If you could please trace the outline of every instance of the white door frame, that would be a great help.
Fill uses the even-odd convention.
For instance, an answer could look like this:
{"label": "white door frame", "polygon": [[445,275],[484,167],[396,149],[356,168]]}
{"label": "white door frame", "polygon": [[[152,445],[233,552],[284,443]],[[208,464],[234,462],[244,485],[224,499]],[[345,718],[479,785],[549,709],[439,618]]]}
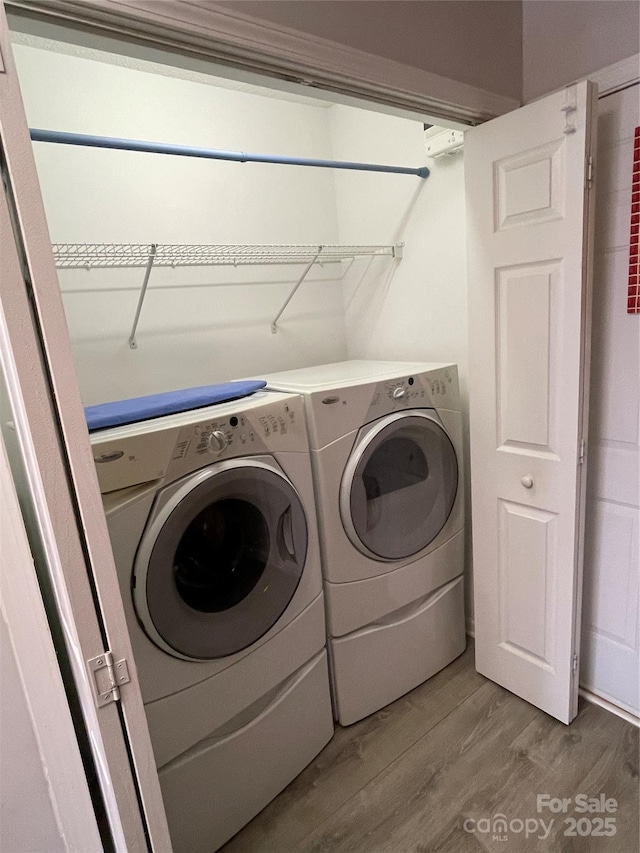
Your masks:
{"label": "white door frame", "polygon": [[[623,89],[636,85],[640,82],[640,54],[636,54],[589,75],[589,78],[598,84],[598,98],[602,99]],[[584,686],[581,681],[579,695],[592,703],[600,706],[640,728],[640,718],[626,709],[621,707],[609,698],[599,695],[595,690]],[[600,187],[601,192],[607,188]]]}
{"label": "white door frame", "polygon": [[[250,17],[235,9],[209,2],[205,5],[177,0],[73,0],[4,0],[9,11],[27,10],[41,14],[50,22],[86,27],[95,34],[123,38],[134,53],[140,47],[170,48],[179,63],[181,54],[233,66],[235,79],[246,73],[272,77],[274,86],[326,99],[326,91],[332,92],[336,101],[362,107],[362,100],[370,100],[396,114],[436,123],[444,121],[450,127],[460,129],[490,119],[520,107],[520,100],[494,93],[398,62],[290,28]],[[69,39],[79,38],[82,44],[82,36],[69,33]],[[30,31],[39,34],[36,21]]]}
{"label": "white door frame", "polygon": [[[589,74],[574,83],[588,80],[597,84],[599,99],[640,81],[640,54],[636,54]],[[534,102],[555,91],[562,91],[566,86],[561,86],[551,92],[532,98],[530,102]]]}
{"label": "white door frame", "polygon": [[[38,528],[55,603],[116,850],[142,851],[171,849],[160,789],[93,460],[76,378],[67,328],[29,134],[21,99],[4,12],[0,10],[0,141],[7,187],[0,197],[1,354],[17,442],[27,479],[23,486],[35,507],[31,524]],[[87,662],[109,651],[128,662],[132,682],[122,689],[120,701],[96,707]]]}
{"label": "white door frame", "polygon": [[588,75],[588,79],[598,84],[598,97],[602,98],[620,89],[634,84],[640,82],[640,54],[636,54],[604,68],[594,73]]}

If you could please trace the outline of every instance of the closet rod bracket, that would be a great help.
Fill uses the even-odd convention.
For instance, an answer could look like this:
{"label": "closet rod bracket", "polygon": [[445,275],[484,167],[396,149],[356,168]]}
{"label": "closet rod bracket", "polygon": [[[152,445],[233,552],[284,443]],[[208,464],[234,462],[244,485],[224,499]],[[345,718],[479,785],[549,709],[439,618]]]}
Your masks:
{"label": "closet rod bracket", "polygon": [[151,272],[157,252],[157,244],[151,244],[149,248],[149,254],[138,302],[132,327],[128,342],[131,349],[137,349],[136,332],[138,323],[144,301]]}

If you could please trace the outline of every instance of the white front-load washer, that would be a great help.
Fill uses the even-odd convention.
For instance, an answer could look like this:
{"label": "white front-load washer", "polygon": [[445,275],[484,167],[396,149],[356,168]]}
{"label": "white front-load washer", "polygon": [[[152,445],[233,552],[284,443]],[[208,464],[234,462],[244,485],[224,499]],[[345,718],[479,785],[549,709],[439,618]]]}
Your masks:
{"label": "white front-load washer", "polygon": [[465,649],[463,582],[464,556],[464,520],[462,419],[456,365],[361,361],[355,360],[274,374],[266,377],[270,389],[291,391],[304,396],[315,483],[326,601],[330,659],[337,715],[341,724],[349,724],[378,710],[435,674]]}
{"label": "white front-load washer", "polygon": [[248,398],[93,433],[91,440],[174,850],[211,853],[247,823],[317,755],[333,734],[321,573],[311,471],[303,404],[300,396],[259,392]]}

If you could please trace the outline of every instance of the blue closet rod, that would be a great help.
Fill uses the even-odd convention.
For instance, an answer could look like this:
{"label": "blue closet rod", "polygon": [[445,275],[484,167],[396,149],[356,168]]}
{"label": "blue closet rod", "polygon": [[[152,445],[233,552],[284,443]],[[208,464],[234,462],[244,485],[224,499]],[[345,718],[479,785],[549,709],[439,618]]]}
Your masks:
{"label": "blue closet rod", "polygon": [[38,129],[30,129],[31,140],[38,142],[47,142],[91,147],[174,155],[239,162],[255,162],[379,172],[414,175],[424,179],[428,177],[430,170],[426,167],[414,168],[363,163],[306,158],[297,158],[274,155],[252,154],[171,144],[150,142]]}

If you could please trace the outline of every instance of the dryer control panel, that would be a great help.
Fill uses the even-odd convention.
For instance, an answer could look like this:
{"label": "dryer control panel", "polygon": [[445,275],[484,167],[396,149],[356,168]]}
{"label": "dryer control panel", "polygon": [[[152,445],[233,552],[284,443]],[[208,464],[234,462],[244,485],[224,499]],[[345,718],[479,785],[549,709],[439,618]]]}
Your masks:
{"label": "dryer control panel", "polygon": [[426,374],[416,374],[377,383],[372,389],[371,401],[367,415],[367,421],[372,420],[385,414],[404,409],[429,407],[458,410],[459,404],[457,373],[454,367],[444,367],[438,370],[433,370]]}
{"label": "dryer control panel", "polygon": [[407,373],[401,373],[385,378],[348,385],[343,382],[325,386],[318,389],[312,388],[305,398],[308,409],[309,434],[313,449],[320,449],[339,438],[387,414],[414,408],[430,408],[445,410],[460,411],[457,365],[443,363],[421,370],[417,364],[414,372],[411,364],[406,365]]}

